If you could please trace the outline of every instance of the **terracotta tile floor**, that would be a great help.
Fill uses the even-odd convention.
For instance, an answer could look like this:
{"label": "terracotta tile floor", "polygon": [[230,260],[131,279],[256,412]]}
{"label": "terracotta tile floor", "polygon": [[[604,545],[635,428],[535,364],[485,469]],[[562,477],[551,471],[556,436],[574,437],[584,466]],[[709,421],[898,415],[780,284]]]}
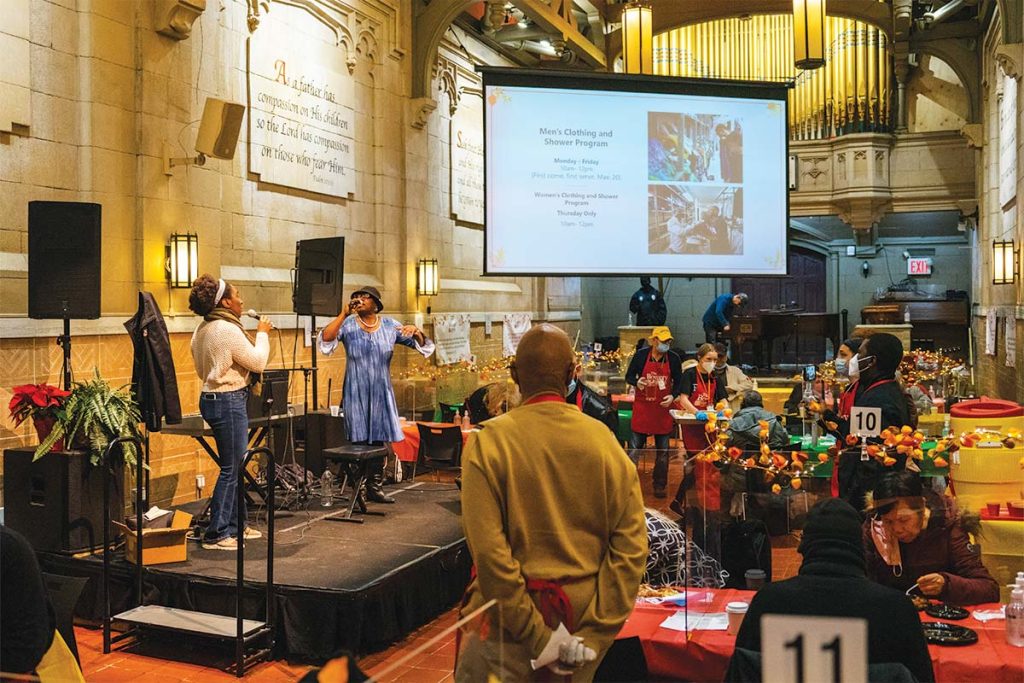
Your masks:
{"label": "terracotta tile floor", "polygon": [[[76,627],[76,637],[86,680],[99,682],[142,681],[146,683],[169,683],[185,681],[238,680],[224,671],[230,659],[230,652],[221,646],[214,654],[203,648],[202,641],[174,641],[173,645],[144,644],[106,655],[102,654],[102,630]],[[453,608],[384,651],[360,659],[360,667],[383,683],[394,681],[417,683],[436,683],[451,681],[455,652],[453,635],[445,632],[456,622],[457,614]],[[793,534],[772,538],[772,572],[774,581],[796,575],[801,558],[796,552],[798,537]],[[262,663],[250,670],[245,680],[262,681],[295,681],[311,669],[309,665],[291,664],[282,660]],[[641,482],[647,506],[667,511],[669,499],[655,499],[652,492],[650,457],[641,468]],[[671,494],[681,475],[679,462],[671,462],[669,478]]]}

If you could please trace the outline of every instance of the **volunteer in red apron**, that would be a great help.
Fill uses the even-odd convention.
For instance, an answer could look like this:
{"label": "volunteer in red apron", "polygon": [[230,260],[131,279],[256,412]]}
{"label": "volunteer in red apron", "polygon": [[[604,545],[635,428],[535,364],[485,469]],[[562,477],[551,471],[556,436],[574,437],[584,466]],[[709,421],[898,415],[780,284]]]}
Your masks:
{"label": "volunteer in red apron", "polygon": [[639,460],[640,450],[645,447],[649,436],[654,436],[656,452],[653,480],[654,496],[660,498],[665,498],[668,475],[669,445],[670,437],[675,428],[674,420],[669,411],[681,391],[683,375],[680,356],[671,350],[672,334],[667,326],[656,326],[645,347],[636,351],[630,363],[626,376],[626,382],[636,388],[631,425],[630,456],[635,463]]}
{"label": "volunteer in red apron", "polygon": [[[683,371],[682,393],[679,402],[684,412],[692,414],[702,411],[714,411],[716,403],[727,400],[727,390],[724,382],[718,382],[714,371],[718,358],[714,344],[706,343],[699,347],[697,354],[697,364]],[[714,511],[720,507],[720,473],[711,463],[697,462],[694,469],[699,503],[703,509]],[[709,437],[705,429],[705,423],[696,421],[682,424],[682,438],[689,458],[708,447]],[[675,498],[671,506],[673,510],[680,509],[686,488],[684,478],[677,490]]]}

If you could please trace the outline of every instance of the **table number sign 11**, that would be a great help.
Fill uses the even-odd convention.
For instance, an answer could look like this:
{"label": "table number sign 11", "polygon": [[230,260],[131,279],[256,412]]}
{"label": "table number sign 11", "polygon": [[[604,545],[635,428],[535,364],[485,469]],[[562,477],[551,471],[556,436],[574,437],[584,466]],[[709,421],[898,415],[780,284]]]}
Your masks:
{"label": "table number sign 11", "polygon": [[879,436],[881,429],[881,422],[882,412],[880,408],[852,407],[850,414],[850,433],[859,437],[870,437]]}
{"label": "table number sign 11", "polygon": [[762,680],[777,683],[866,683],[868,666],[867,633],[867,620],[848,618],[766,614],[761,621],[763,663]]}

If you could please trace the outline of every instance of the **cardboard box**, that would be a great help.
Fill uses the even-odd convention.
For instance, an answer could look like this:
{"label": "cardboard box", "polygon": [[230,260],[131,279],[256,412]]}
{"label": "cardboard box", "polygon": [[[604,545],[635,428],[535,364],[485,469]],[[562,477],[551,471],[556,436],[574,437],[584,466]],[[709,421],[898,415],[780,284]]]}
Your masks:
{"label": "cardboard box", "polygon": [[[143,528],[143,549],[142,553],[143,565],[151,565],[187,561],[187,535],[191,527],[192,515],[179,510],[174,512],[170,527],[158,529]],[[114,522],[124,533],[126,540],[125,556],[130,563],[136,563],[136,545],[137,535],[135,531],[118,522]]]}

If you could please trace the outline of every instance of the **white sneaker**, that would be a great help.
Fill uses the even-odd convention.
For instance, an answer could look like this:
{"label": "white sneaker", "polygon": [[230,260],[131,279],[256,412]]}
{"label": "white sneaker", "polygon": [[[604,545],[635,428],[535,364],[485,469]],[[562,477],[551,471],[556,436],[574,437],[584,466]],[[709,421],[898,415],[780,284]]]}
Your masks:
{"label": "white sneaker", "polygon": [[215,542],[202,542],[202,548],[210,550],[237,550],[237,542],[235,538],[231,537],[227,537]]}
{"label": "white sneaker", "polygon": [[252,540],[262,538],[263,536],[262,532],[252,527],[246,527],[243,534],[245,540]]}

